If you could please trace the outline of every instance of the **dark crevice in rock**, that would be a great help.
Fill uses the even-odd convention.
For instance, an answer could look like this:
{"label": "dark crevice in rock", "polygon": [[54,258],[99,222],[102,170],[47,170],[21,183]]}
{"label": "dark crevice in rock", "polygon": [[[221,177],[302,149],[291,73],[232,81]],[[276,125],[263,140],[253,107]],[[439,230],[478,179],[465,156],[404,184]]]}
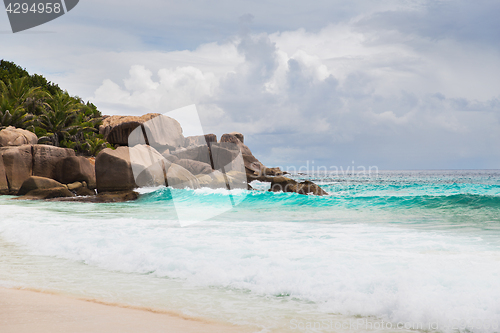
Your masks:
{"label": "dark crevice in rock", "polygon": [[35,165],[35,156],[34,147],[32,144],[31,149],[32,161],[31,170],[31,174],[29,175],[33,176],[34,175]]}
{"label": "dark crevice in rock", "polygon": [[139,125],[141,126],[141,128],[144,138],[146,145],[150,146],[149,140],[147,135],[146,132],[145,128],[143,124]]}

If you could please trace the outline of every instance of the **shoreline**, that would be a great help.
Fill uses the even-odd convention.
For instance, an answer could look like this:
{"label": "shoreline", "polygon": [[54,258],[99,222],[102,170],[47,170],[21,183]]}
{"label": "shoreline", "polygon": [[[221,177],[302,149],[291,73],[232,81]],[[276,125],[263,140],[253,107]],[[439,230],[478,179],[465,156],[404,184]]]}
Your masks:
{"label": "shoreline", "polygon": [[19,333],[96,332],[110,333],[135,332],[182,332],[188,333],[193,332],[222,333],[255,332],[251,328],[224,323],[202,318],[192,317],[171,311],[108,302],[95,299],[76,298],[54,292],[29,289],[0,287],[0,325],[3,333]]}

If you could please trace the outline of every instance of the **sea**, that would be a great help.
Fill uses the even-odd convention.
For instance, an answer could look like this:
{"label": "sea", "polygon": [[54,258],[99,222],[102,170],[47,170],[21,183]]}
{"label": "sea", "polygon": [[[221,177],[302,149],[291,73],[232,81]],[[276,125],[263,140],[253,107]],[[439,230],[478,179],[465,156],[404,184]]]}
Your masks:
{"label": "sea", "polygon": [[[291,175],[298,180],[313,180],[330,194],[321,196],[268,192],[269,183],[253,182],[254,191],[238,190],[143,188],[137,201],[121,203],[88,203],[12,200],[12,196],[0,196],[0,286],[45,291],[106,302],[162,310],[173,313],[248,326],[256,332],[500,332],[500,170],[427,170],[423,171],[380,171],[370,174],[346,174],[308,173]],[[204,213],[211,217],[198,223],[181,226],[176,212],[181,208]],[[231,209],[221,212],[219,205],[226,204],[228,196],[237,199]]]}

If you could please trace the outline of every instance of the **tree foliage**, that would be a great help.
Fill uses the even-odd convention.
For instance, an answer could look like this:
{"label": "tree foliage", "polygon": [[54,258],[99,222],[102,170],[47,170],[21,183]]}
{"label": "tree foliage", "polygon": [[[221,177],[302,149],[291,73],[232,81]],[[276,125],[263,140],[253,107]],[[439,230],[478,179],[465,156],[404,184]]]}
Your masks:
{"label": "tree foliage", "polygon": [[0,60],[0,129],[10,126],[29,130],[35,133],[39,138],[39,142],[73,149],[78,153],[84,155],[96,155],[101,149],[110,146],[98,132],[98,128],[102,121],[101,113],[96,106],[89,102],[85,103],[81,98],[73,96],[59,88],[59,86],[48,81],[41,75],[35,74],[30,76],[26,70],[11,62]]}

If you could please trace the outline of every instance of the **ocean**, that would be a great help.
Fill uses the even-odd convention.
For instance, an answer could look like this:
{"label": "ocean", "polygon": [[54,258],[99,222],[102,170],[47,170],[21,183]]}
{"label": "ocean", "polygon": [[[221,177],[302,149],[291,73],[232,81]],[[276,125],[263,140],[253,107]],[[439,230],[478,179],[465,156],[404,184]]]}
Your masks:
{"label": "ocean", "polygon": [[[140,189],[140,198],[133,202],[106,204],[11,200],[9,196],[0,196],[0,286],[36,289],[116,303],[152,308],[254,327],[256,332],[359,332],[372,331],[395,332],[500,332],[500,170],[452,170],[448,171],[383,171],[370,175],[340,175],[316,174],[294,175],[295,180],[309,179],[321,185],[330,195],[323,197],[290,193],[266,192],[270,184],[252,182],[257,191],[153,188]],[[212,214],[229,195],[240,203],[231,209],[202,222],[181,227],[176,212],[179,208]]]}

